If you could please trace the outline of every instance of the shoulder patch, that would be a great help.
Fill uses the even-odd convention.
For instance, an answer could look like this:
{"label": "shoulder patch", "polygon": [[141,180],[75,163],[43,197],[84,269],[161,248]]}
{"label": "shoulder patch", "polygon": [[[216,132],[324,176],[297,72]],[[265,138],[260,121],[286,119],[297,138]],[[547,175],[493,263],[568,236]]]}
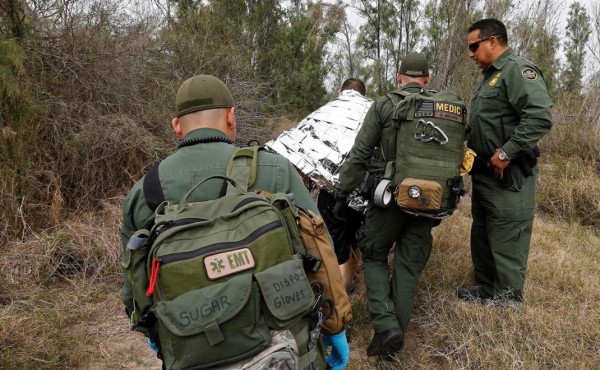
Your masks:
{"label": "shoulder patch", "polygon": [[532,80],[538,79],[537,78],[538,75],[536,71],[531,68],[526,68],[522,70],[522,76],[527,79]]}

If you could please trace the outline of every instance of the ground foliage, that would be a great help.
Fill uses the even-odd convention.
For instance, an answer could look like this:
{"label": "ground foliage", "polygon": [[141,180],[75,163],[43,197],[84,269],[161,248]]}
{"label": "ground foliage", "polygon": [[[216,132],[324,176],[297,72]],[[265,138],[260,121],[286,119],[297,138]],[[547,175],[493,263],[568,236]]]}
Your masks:
{"label": "ground foliage", "polygon": [[[364,355],[372,336],[362,272],[359,276],[357,290],[351,297],[354,318],[349,328],[351,353],[348,369],[591,369],[600,367],[600,312],[597,307],[600,291],[597,282],[600,277],[600,237],[593,228],[546,216],[538,216],[535,223],[526,283],[524,305],[503,307],[491,305],[469,304],[459,301],[454,294],[456,286],[473,284],[468,238],[471,219],[469,215],[470,199],[467,195],[456,213],[434,230],[434,245],[430,259],[418,286],[414,313],[403,349],[392,362],[386,362]],[[0,360],[0,368],[71,369],[144,369],[161,367],[139,332],[131,332],[120,299],[120,245],[118,235],[121,198],[102,204],[102,209],[66,220],[54,229],[32,236],[26,241],[14,241],[5,246],[0,264]]]}

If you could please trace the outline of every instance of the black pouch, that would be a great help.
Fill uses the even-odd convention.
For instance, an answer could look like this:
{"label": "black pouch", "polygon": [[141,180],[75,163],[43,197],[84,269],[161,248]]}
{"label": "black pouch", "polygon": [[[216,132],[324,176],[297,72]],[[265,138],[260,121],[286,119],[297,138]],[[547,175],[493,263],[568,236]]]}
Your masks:
{"label": "black pouch", "polygon": [[468,173],[471,175],[479,175],[481,174],[486,175],[490,175],[491,173],[488,166],[489,158],[487,159],[483,159],[478,156],[476,157],[475,157],[473,165],[471,171]]}
{"label": "black pouch", "polygon": [[522,156],[518,158],[515,161],[521,171],[523,175],[523,176],[528,177],[532,175],[533,174],[532,165],[531,167],[530,162],[526,157],[528,156]]}
{"label": "black pouch", "polygon": [[540,155],[540,150],[536,145],[532,151],[516,159],[515,161],[524,176],[527,177],[531,176],[533,173],[533,169],[537,163],[537,159]]}
{"label": "black pouch", "polygon": [[497,182],[499,186],[504,187],[509,187],[514,184],[513,183],[513,178],[511,172],[511,167],[510,165],[506,167],[505,167],[503,171],[503,175],[502,179],[497,179]]}
{"label": "black pouch", "polygon": [[460,200],[460,197],[464,195],[466,192],[463,187],[462,176],[456,176],[451,179],[447,180],[446,184],[450,189],[448,196],[447,207],[451,209],[455,209]]}
{"label": "black pouch", "polygon": [[333,241],[335,253],[339,264],[345,263],[349,258],[352,249],[357,246],[357,241],[356,234],[365,218],[363,214],[351,208],[348,208],[345,222],[340,222],[333,217],[333,208],[335,203],[335,199],[332,194],[323,189],[321,189],[317,197],[317,206]]}
{"label": "black pouch", "polygon": [[376,185],[375,178],[375,173],[371,172],[367,172],[363,180],[359,186],[359,194],[368,198],[369,198],[372,192]]}

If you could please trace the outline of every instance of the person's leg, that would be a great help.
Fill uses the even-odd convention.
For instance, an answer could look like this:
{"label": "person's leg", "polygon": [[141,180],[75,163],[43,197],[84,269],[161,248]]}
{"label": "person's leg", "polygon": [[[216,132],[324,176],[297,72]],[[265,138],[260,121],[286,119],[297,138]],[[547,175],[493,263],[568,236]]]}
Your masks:
{"label": "person's leg", "polygon": [[372,207],[367,212],[365,224],[365,237],[360,241],[359,246],[362,252],[364,273],[371,323],[376,333],[382,332],[392,328],[400,328],[395,312],[394,305],[390,292],[388,257],[389,251],[397,237],[399,231],[402,227],[402,219],[399,219],[397,207],[382,208]]}
{"label": "person's leg", "polygon": [[352,244],[350,248],[348,260],[344,263],[340,265],[340,268],[346,289],[349,295],[353,292],[356,286],[356,280],[355,280],[357,271],[360,265],[362,255],[358,245],[359,241],[363,238],[365,233],[364,228],[365,215],[357,211],[353,210],[347,213],[348,216],[346,225],[348,232],[352,232]]}
{"label": "person's leg", "polygon": [[496,273],[495,263],[488,238],[488,218],[494,206],[487,199],[492,189],[490,188],[489,177],[481,175],[473,177],[472,204],[471,208],[472,218],[471,235],[470,233],[471,256],[474,270],[475,280],[479,285],[478,292],[473,292],[474,295],[484,298],[489,298],[493,296],[493,290]]}
{"label": "person's leg", "polygon": [[356,283],[355,279],[357,271],[359,267],[361,259],[361,251],[357,248],[352,248],[349,259],[344,264],[340,265],[341,274],[348,294],[350,294],[354,291]]}
{"label": "person's leg", "polygon": [[498,196],[494,198],[495,211],[488,224],[489,239],[496,267],[496,273],[493,292],[494,298],[521,301],[523,296],[523,288],[532,232],[535,206],[535,175],[522,179],[521,191],[513,191],[502,189],[498,192]]}
{"label": "person's leg", "polygon": [[398,321],[390,289],[388,259],[389,251],[403,226],[403,219],[398,215],[399,209],[393,206],[385,209],[373,207],[369,210],[365,223],[365,236],[359,243],[363,257],[363,263],[366,291],[367,289],[368,304],[371,320],[375,333],[371,342],[367,349],[367,355],[372,356],[378,355],[387,357],[401,349],[403,342],[403,332]]}
{"label": "person's leg", "polygon": [[407,220],[402,228],[400,237],[396,244],[394,262],[395,266],[392,279],[392,298],[394,302],[396,312],[401,329],[405,332],[408,328],[409,323],[414,304],[414,300],[416,289],[420,275],[424,268],[429,258],[432,246],[432,236],[431,232],[434,220],[422,217],[413,217],[405,214],[403,215]]}
{"label": "person's leg", "polygon": [[523,294],[523,289],[533,223],[533,219],[522,221],[498,221],[494,222],[494,228],[490,235],[492,242],[492,247],[494,258],[496,262],[496,278],[494,282],[493,294],[494,298],[521,301]]}

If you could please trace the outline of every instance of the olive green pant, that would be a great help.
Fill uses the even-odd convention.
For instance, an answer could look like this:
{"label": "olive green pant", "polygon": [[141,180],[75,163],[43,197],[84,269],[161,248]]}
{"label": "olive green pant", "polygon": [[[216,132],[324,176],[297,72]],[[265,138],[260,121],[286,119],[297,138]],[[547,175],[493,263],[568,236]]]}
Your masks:
{"label": "olive green pant", "polygon": [[[410,216],[402,211],[393,203],[389,208],[372,207],[368,210],[365,222],[365,237],[360,241],[359,246],[363,255],[363,264],[371,323],[376,333],[398,327],[405,331],[408,327],[414,303],[415,293],[419,278],[429,258],[432,245],[432,237],[431,232],[434,220],[426,218]],[[395,241],[396,245],[394,256],[394,267],[390,282],[388,260],[389,252]]]}
{"label": "olive green pant", "polygon": [[481,287],[481,293],[489,297],[522,300],[523,290],[535,209],[535,190],[537,174],[537,168],[534,169],[534,175],[525,178],[517,168],[512,168],[514,183],[509,187],[500,187],[494,177],[483,175],[473,175],[472,206],[471,251],[474,268],[475,280]]}

